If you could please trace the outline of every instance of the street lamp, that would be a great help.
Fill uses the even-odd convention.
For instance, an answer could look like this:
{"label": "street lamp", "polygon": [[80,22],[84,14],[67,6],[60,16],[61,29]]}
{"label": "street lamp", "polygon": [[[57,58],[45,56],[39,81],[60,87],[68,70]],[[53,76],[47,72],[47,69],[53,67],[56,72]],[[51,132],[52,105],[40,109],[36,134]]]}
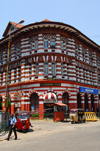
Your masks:
{"label": "street lamp", "polygon": [[[10,31],[8,42],[8,48],[7,61],[7,65],[6,78],[6,91],[5,104],[5,113],[4,118],[6,121],[6,117],[7,107],[7,101],[9,97],[8,86],[8,77],[9,63],[9,55],[10,49],[11,37],[11,33]],[[24,20],[22,19],[17,23],[15,25],[24,23]]]}

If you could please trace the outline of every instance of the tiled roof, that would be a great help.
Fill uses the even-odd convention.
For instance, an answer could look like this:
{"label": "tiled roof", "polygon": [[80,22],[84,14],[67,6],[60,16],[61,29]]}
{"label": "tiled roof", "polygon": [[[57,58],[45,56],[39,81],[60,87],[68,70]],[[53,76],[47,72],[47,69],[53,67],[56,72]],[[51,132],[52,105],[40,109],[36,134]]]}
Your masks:
{"label": "tiled roof", "polygon": [[23,25],[13,22],[12,23],[11,21],[9,22],[18,28],[22,28],[24,25]]}
{"label": "tiled roof", "polygon": [[52,22],[50,20],[46,19],[45,19],[41,22],[47,22],[45,21],[49,22],[47,21]]}

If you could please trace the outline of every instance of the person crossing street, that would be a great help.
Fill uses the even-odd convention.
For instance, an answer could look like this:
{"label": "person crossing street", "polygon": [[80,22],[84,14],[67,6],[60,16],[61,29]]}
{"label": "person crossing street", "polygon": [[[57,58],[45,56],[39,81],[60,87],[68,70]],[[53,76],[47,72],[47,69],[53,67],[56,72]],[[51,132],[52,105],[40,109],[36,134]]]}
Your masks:
{"label": "person crossing street", "polygon": [[14,115],[15,114],[11,114],[10,125],[10,129],[7,140],[9,141],[10,137],[12,133],[12,129],[14,131],[15,139],[16,141],[17,139],[16,127],[16,123],[17,121]]}

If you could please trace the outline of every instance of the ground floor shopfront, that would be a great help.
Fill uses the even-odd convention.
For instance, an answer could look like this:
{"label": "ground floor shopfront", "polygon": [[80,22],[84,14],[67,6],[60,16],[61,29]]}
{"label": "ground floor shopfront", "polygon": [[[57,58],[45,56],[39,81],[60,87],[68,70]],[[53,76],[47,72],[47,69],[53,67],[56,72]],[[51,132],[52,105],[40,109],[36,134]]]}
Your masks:
{"label": "ground floor shopfront", "polygon": [[[67,113],[73,108],[82,108],[86,111],[87,108],[89,112],[90,111],[95,111],[96,113],[98,106],[98,91],[97,89],[84,86],[81,86],[71,82],[59,81],[49,81],[45,82],[37,82],[29,84],[27,83],[25,84],[24,82],[20,87],[19,85],[9,86],[9,99],[11,102],[9,109],[12,112],[10,113],[15,113],[16,110],[20,110],[37,111],[39,114],[40,112],[40,118],[44,118],[44,112],[53,112],[53,109],[52,104],[57,102],[66,104],[69,106],[66,108],[64,108],[64,112]],[[5,94],[1,89],[0,91],[0,102],[3,102],[0,104],[3,104],[5,100]],[[0,105],[0,109],[5,109],[4,105]]]}

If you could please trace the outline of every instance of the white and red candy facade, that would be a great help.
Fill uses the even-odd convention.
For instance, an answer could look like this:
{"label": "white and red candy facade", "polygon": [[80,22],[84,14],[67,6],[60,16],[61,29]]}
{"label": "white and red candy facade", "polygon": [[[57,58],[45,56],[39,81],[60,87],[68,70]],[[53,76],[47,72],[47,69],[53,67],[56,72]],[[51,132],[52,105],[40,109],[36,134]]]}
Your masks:
{"label": "white and red candy facade", "polygon": [[[81,107],[85,109],[85,111],[87,107],[89,111],[96,111],[99,105],[98,94],[96,93],[88,93],[80,91],[80,87],[88,89],[99,90],[100,82],[100,74],[99,70],[100,66],[100,47],[95,43],[72,26],[63,23],[57,22],[52,22],[48,20],[43,21],[28,25],[14,31],[11,35],[12,39],[11,40],[11,47],[9,61],[9,97],[11,100],[11,113],[14,113],[18,108],[21,110],[26,110],[30,111],[32,104],[32,98],[33,100],[33,105],[37,105],[35,107],[42,115],[44,108],[44,102],[45,98],[44,96],[48,93],[54,93],[54,97],[56,94],[56,102],[62,102],[68,104],[69,109],[74,108]],[[1,54],[0,63],[0,90],[1,102],[5,101],[6,89],[6,76],[7,56],[8,38],[7,31],[3,39],[0,40],[0,56]],[[47,63],[46,68],[47,71],[45,75],[44,70],[44,64]],[[46,38],[47,44],[44,48],[44,41]],[[53,48],[51,45],[51,39],[53,39]],[[12,25],[9,24],[9,30]],[[55,65],[52,67],[52,63]],[[43,119],[43,116],[39,117]],[[55,71],[53,72],[53,67]],[[2,108],[4,111],[4,106]]]}

